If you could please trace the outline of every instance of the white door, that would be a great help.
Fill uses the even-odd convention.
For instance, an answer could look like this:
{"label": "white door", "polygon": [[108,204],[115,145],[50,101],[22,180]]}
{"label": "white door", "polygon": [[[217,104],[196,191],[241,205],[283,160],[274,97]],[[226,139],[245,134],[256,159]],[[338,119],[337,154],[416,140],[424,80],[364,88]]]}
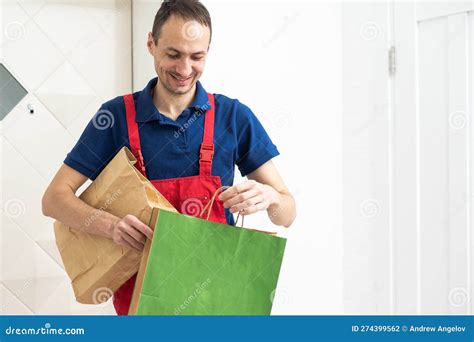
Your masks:
{"label": "white door", "polygon": [[474,64],[474,2],[393,2],[382,3],[352,3],[343,6],[344,94],[343,124],[344,128],[343,154],[344,176],[344,234],[345,312],[352,313],[397,314],[472,314],[474,291],[474,238],[472,220],[474,198],[473,179],[473,131],[472,119]]}
{"label": "white door", "polygon": [[395,257],[394,290],[396,311],[411,312],[426,314],[472,314],[473,282],[473,262],[474,242],[472,231],[473,187],[473,155],[472,126],[474,37],[473,26],[473,2],[448,2],[444,3],[395,3],[393,7],[393,45],[395,49],[396,69],[391,80],[393,139],[394,180],[398,187],[394,191],[393,217],[402,219],[394,224],[394,253]]}

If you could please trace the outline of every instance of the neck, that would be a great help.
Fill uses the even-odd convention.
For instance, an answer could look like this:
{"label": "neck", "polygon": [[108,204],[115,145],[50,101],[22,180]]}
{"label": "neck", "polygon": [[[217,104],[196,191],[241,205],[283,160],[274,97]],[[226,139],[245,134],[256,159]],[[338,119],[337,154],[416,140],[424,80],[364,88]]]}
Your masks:
{"label": "neck", "polygon": [[153,94],[153,101],[155,105],[158,109],[160,113],[174,120],[182,113],[184,109],[188,107],[192,102],[194,98],[196,89],[196,85],[194,85],[193,89],[185,94],[172,94],[158,81],[154,89]]}

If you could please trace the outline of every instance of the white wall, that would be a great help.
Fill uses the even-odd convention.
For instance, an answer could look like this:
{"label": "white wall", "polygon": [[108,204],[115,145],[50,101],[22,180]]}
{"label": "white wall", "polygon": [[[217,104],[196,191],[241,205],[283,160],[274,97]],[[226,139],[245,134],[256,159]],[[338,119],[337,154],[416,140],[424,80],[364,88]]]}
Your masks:
{"label": "white wall", "polygon": [[[89,121],[103,102],[119,94],[131,91],[131,1],[53,1],[2,0],[0,4],[1,34],[0,46],[2,62],[23,85],[29,93],[2,122],[1,146],[2,150],[1,168],[2,222],[0,297],[1,314],[90,314],[115,313],[110,304],[95,306],[82,305],[75,302],[69,280],[64,270],[54,239],[52,220],[45,218],[41,211],[41,197],[53,176]],[[27,110],[28,103],[33,106],[35,112],[32,116]]]}
{"label": "white wall", "polygon": [[[341,52],[341,5],[336,3],[283,1],[278,3],[260,2],[219,2],[204,1],[211,14],[213,25],[213,38],[205,72],[201,80],[207,91],[224,94],[248,105],[256,114],[281,152],[275,161],[287,184],[297,199],[298,218],[289,230],[278,229],[279,233],[289,237],[272,314],[339,314],[343,312],[342,291],[341,177],[341,103],[342,99]],[[134,1],[133,13],[134,65],[134,90],[142,89],[149,79],[156,76],[151,59],[145,45],[147,32],[151,29],[154,16],[160,1]],[[275,229],[264,213],[246,217],[246,226]],[[239,176],[235,183],[243,181]]]}

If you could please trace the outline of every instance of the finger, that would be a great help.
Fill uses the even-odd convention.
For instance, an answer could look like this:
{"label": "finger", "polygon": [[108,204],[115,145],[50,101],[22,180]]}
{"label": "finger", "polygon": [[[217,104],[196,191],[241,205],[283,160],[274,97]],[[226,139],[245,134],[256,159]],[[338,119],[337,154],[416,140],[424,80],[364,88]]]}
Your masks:
{"label": "finger", "polygon": [[263,201],[263,196],[259,195],[255,196],[254,196],[236,204],[236,205],[231,206],[230,211],[231,213],[235,213],[242,210],[246,208],[254,205],[258,203]]}
{"label": "finger", "polygon": [[125,242],[127,246],[134,248],[141,251],[144,247],[145,246],[134,239],[134,238],[127,234],[128,233],[123,232],[121,236],[122,241],[124,241]]}
{"label": "finger", "polygon": [[153,236],[153,230],[142,222],[136,217],[132,215],[128,215],[124,217],[125,222],[129,224],[135,228],[151,240]]}
{"label": "finger", "polygon": [[225,201],[230,198],[231,198],[240,193],[242,193],[252,188],[256,183],[255,181],[251,180],[249,180],[237,185],[235,185],[227,189],[221,193],[218,197],[220,200]]}
{"label": "finger", "polygon": [[127,223],[125,223],[125,225],[123,229],[122,228],[123,233],[124,233],[130,236],[138,242],[142,244],[144,244],[146,241],[146,237],[142,232],[138,231],[135,227],[130,225]]}
{"label": "finger", "polygon": [[251,189],[251,190],[238,194],[231,198],[230,198],[223,203],[225,208],[229,208],[236,205],[244,202],[248,200],[257,195],[257,191],[255,189]]}
{"label": "finger", "polygon": [[267,205],[265,203],[261,202],[249,207],[248,207],[244,209],[240,212],[240,215],[244,216],[249,215],[255,213],[259,211],[265,210],[267,209]]}

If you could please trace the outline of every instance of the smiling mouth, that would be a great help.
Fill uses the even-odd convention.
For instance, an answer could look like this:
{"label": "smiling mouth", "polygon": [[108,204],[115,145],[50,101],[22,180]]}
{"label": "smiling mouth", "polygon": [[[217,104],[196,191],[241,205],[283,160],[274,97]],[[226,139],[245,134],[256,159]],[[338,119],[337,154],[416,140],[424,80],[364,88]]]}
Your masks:
{"label": "smiling mouth", "polygon": [[179,82],[185,82],[189,80],[194,76],[192,75],[186,78],[179,77],[173,74],[170,74],[173,78]]}

